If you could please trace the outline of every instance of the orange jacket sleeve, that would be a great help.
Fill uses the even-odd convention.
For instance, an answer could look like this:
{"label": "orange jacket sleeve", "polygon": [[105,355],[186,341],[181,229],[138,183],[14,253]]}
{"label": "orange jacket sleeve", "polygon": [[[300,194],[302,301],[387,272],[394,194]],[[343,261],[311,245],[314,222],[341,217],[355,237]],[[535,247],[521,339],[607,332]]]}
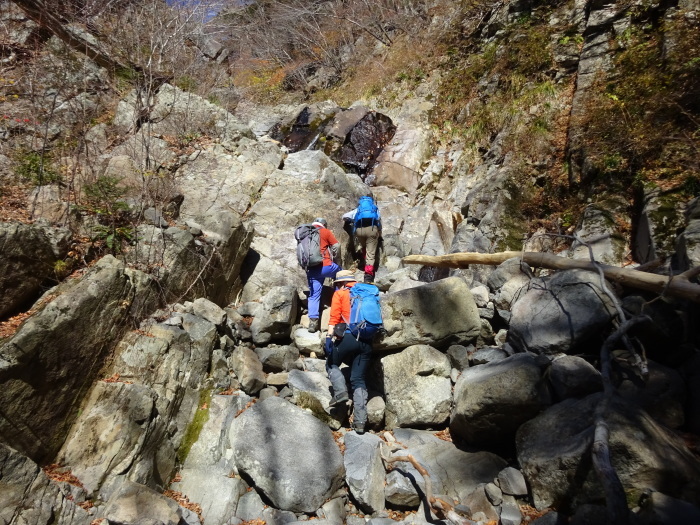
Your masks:
{"label": "orange jacket sleeve", "polygon": [[335,292],[332,298],[329,322],[329,326],[333,326],[340,323],[349,323],[350,319],[351,306],[350,303],[350,294],[348,289],[340,289]]}

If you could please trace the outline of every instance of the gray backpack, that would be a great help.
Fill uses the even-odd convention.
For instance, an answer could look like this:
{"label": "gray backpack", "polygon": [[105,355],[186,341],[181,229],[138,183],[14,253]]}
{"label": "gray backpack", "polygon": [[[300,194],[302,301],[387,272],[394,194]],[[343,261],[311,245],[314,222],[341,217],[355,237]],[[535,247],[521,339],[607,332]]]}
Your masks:
{"label": "gray backpack", "polygon": [[300,266],[306,270],[312,267],[323,264],[323,257],[320,248],[320,233],[317,227],[310,224],[303,224],[295,229],[294,235],[297,242],[297,258]]}

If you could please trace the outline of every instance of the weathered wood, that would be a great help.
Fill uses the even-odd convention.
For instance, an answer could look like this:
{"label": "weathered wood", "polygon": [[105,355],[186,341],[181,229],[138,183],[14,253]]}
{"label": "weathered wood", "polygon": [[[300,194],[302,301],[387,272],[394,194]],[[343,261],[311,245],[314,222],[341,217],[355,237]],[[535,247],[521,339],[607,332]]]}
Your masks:
{"label": "weathered wood", "polygon": [[700,285],[689,281],[687,277],[695,274],[692,270],[682,275],[671,277],[643,272],[638,270],[605,265],[581,259],[570,259],[549,253],[531,252],[508,251],[490,254],[468,252],[456,253],[439,256],[411,255],[401,259],[406,264],[418,264],[438,267],[465,268],[471,264],[498,265],[511,258],[520,258],[529,266],[558,270],[579,269],[591,271],[597,271],[601,267],[606,279],[624,286],[653,292],[700,303]]}

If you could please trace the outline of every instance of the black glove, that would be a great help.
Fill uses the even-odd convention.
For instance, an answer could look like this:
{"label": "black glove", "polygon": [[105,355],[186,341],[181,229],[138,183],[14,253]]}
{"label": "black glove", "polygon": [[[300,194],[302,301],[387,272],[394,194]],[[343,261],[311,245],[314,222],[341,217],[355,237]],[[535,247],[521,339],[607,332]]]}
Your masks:
{"label": "black glove", "polygon": [[325,355],[328,360],[331,356],[333,351],[334,345],[331,336],[326,336],[324,346]]}

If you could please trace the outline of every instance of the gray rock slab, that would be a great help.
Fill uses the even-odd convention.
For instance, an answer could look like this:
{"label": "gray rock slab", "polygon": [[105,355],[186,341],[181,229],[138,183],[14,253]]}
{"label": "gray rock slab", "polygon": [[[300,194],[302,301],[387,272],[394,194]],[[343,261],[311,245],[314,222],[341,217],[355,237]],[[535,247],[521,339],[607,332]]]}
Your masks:
{"label": "gray rock slab", "polygon": [[329,428],[308,412],[278,397],[271,397],[248,408],[232,422],[229,434],[233,451],[233,462],[239,470],[249,476],[276,508],[296,512],[315,512],[342,484],[345,473],[342,456]]}
{"label": "gray rock slab", "polygon": [[380,438],[371,434],[358,435],[353,432],[346,434],[344,442],[346,449],[344,455],[344,462],[346,473],[346,482],[351,493],[364,513],[370,514],[383,510],[385,498],[384,492],[385,478],[385,471],[381,456],[381,449],[383,442]]}

